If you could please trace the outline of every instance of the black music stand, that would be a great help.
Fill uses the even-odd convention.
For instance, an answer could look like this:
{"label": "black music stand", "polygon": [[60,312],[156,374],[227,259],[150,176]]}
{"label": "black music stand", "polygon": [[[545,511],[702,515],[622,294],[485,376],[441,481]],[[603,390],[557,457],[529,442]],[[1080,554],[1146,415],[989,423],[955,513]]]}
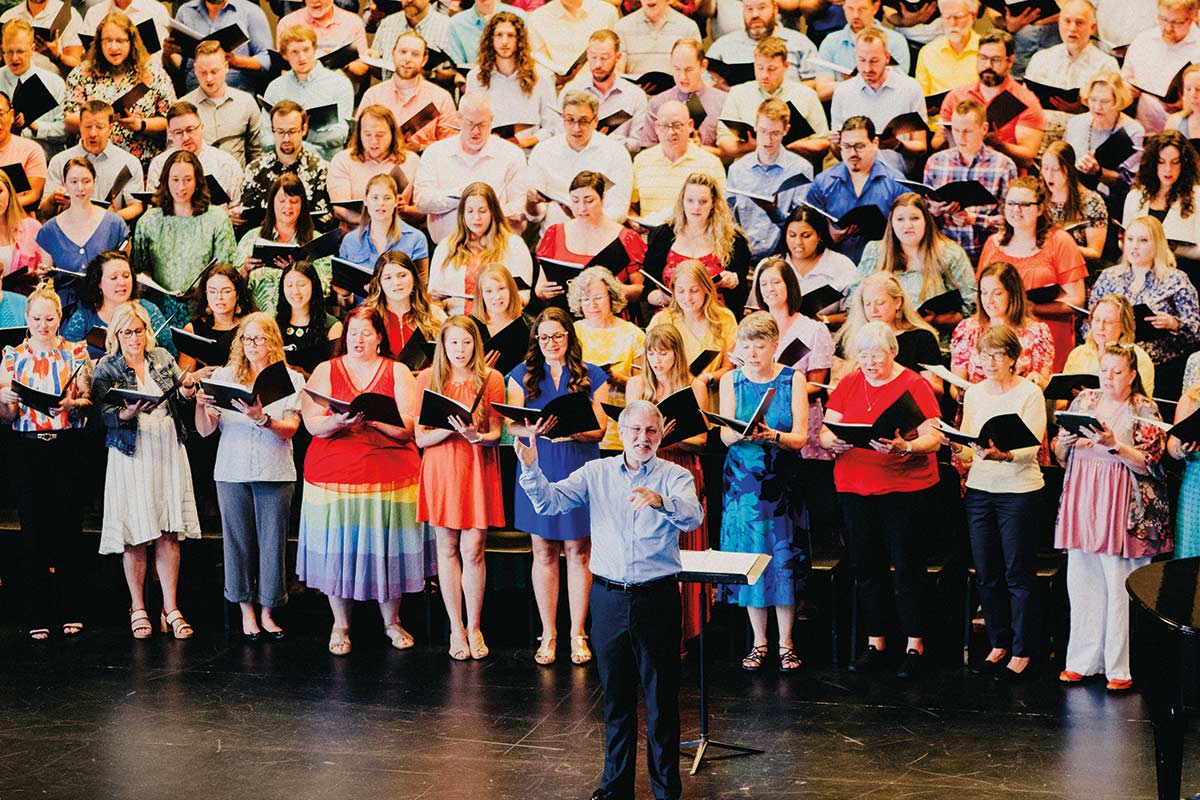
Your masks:
{"label": "black music stand", "polygon": [[702,605],[700,621],[699,646],[700,727],[698,739],[681,743],[681,748],[695,748],[695,753],[689,774],[696,775],[710,748],[718,748],[729,752],[715,756],[707,756],[712,760],[764,753],[764,750],[714,740],[709,736],[705,641],[706,619],[709,611],[708,584],[754,585],[771,560],[771,556],[763,554],[716,551],[710,549],[703,551],[681,551],[682,570],[679,576],[679,582],[700,583]]}

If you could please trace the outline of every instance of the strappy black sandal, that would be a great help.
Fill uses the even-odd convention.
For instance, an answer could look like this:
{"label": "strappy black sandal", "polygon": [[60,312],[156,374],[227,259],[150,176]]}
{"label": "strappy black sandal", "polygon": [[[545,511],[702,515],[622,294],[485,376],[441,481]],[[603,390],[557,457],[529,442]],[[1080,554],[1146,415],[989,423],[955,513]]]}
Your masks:
{"label": "strappy black sandal", "polygon": [[741,665],[744,670],[753,672],[760,670],[768,651],[767,646],[753,646],[747,655],[742,660]]}
{"label": "strappy black sandal", "polygon": [[791,647],[779,647],[779,672],[787,674],[799,670],[803,665],[802,661],[797,655]]}

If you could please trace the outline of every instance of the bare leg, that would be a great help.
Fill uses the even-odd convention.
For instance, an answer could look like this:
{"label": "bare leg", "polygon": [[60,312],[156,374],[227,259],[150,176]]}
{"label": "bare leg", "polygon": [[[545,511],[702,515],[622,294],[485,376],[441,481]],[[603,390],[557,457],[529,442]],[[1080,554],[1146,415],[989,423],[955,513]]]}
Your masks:
{"label": "bare leg", "polygon": [[135,546],[126,546],[122,556],[123,568],[131,600],[131,612],[145,608],[144,587],[147,565],[146,545],[137,545]]}
{"label": "bare leg", "polygon": [[395,598],[390,600],[379,602],[379,608],[385,627],[394,624],[399,624],[399,613],[401,602],[400,598]]}
{"label": "bare leg", "polygon": [[239,602],[242,618],[242,624],[243,632],[247,634],[256,634],[261,632],[257,618],[253,601]]}
{"label": "bare leg", "polygon": [[924,655],[924,645],[923,638],[915,637],[909,637],[907,641],[907,650],[914,650],[918,653]]}
{"label": "bare leg", "polygon": [[328,598],[334,619],[333,624],[334,629],[340,629],[348,632],[350,627],[350,618],[353,601],[349,599],[330,596]]}
{"label": "bare leg", "polygon": [[768,613],[766,608],[747,607],[747,613],[753,632],[753,647],[766,647],[768,643],[768,636],[767,632],[768,620]]}
{"label": "bare leg", "polygon": [[462,590],[466,601],[467,627],[468,634],[480,631],[482,610],[486,581],[486,562],[485,557],[486,531],[478,529],[462,531],[459,544],[462,568]]}
{"label": "bare leg", "polygon": [[793,644],[792,632],[795,616],[795,607],[791,605],[786,606],[776,606],[775,611],[779,635],[779,647],[793,649]]}
{"label": "bare leg", "polygon": [[587,617],[592,576],[590,565],[591,539],[587,537],[582,539],[564,541],[566,552],[568,575],[568,595],[571,614],[571,637],[584,635],[584,628]]}
{"label": "bare leg", "polygon": [[166,613],[178,608],[177,597],[180,557],[180,551],[179,542],[173,534],[167,533],[161,536],[154,542],[156,571],[159,578],[163,594],[163,608]]}
{"label": "bare leg", "polygon": [[542,641],[546,642],[556,637],[556,619],[559,589],[559,556],[561,543],[557,541],[547,540],[533,533],[531,537],[533,548],[532,583],[542,625]]}
{"label": "bare leg", "polygon": [[[459,531],[443,527],[435,527],[438,569],[438,582],[450,624],[450,636],[452,641],[465,641],[465,636],[462,611],[463,597],[463,564],[459,554],[460,540],[461,536]],[[385,618],[385,626],[389,622]]]}

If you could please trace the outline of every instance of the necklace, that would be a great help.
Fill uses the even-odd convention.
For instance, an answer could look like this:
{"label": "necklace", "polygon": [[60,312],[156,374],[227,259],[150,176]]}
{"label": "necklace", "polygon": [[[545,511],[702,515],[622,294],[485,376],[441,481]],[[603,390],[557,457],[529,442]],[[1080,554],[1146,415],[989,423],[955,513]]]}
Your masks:
{"label": "necklace", "polygon": [[868,412],[872,412],[874,407],[874,403],[871,396],[871,388],[883,389],[886,388],[886,384],[890,382],[890,377],[881,387],[872,387],[869,381],[866,380],[864,375],[863,386],[864,396]]}

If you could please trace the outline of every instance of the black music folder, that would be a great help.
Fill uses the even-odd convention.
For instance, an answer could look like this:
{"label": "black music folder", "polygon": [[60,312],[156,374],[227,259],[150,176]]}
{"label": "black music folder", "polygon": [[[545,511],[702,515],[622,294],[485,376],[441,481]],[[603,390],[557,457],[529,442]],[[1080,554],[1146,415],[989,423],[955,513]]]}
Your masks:
{"label": "black music folder", "polygon": [[331,261],[332,273],[331,282],[333,286],[360,297],[366,297],[367,287],[373,276],[373,271],[344,259],[333,257]]}
{"label": "black music folder", "polygon": [[479,323],[480,329],[484,336],[484,353],[498,352],[498,358],[493,368],[506,377],[516,366],[524,361],[530,345],[530,326],[523,317],[518,317],[493,335],[487,336],[485,324]]}
{"label": "black music folder", "polygon": [[172,386],[166,391],[158,395],[153,395],[129,389],[113,387],[108,390],[105,395],[105,402],[118,403],[131,406],[144,402],[150,406],[141,413],[150,413],[177,393],[182,387],[183,380],[182,376],[175,379]]}
{"label": "black music folder", "polygon": [[939,187],[934,187],[918,181],[898,180],[897,182],[915,192],[940,202],[947,203],[957,202],[962,208],[993,205],[999,200],[977,180],[954,181]]}
{"label": "black music folder", "polygon": [[404,423],[394,397],[378,393],[361,393],[349,401],[341,400],[315,391],[305,386],[302,390],[321,406],[329,409],[333,412],[353,415],[362,413],[364,421],[373,421],[396,426],[403,427]]}
{"label": "black music folder", "polygon": [[1044,391],[1044,397],[1048,400],[1065,400],[1069,401],[1073,399],[1078,390],[1099,388],[1099,379],[1097,375],[1088,373],[1060,373],[1052,375]]}
{"label": "black music folder", "polygon": [[809,292],[804,293],[801,300],[800,313],[812,318],[841,303],[844,298],[844,293],[827,284],[825,284]]}
{"label": "black music folder", "polygon": [[495,411],[513,422],[535,424],[545,417],[556,416],[558,420],[554,428],[547,432],[547,438],[559,438],[600,429],[601,425],[595,414],[591,399],[584,392],[575,392],[560,396],[548,402],[544,408],[538,409],[493,403],[492,407]]}
{"label": "black music folder", "polygon": [[14,379],[11,384],[11,388],[19,397],[21,404],[34,409],[49,417],[51,409],[58,407],[67,396],[79,372],[85,364],[79,363],[75,368],[60,394],[53,394],[34,389]]}
{"label": "black music folder", "polygon": [[963,302],[961,292],[956,289],[936,295],[925,300],[918,308],[918,314],[930,313],[935,315],[948,314],[961,311]]}
{"label": "black music folder", "polygon": [[1040,442],[1017,413],[1007,413],[990,418],[982,425],[978,434],[973,436],[940,421],[938,425],[950,440],[960,444],[969,445],[975,444],[986,448],[990,442],[1000,451],[1009,452],[1017,449],[1040,446]]}
{"label": "black music folder", "polygon": [[825,421],[825,425],[841,440],[856,447],[871,449],[870,442],[874,440],[894,438],[897,430],[906,438],[915,431],[926,418],[910,392],[906,391],[871,423],[853,423]]}
{"label": "black music folder", "polygon": [[253,405],[256,396],[264,407],[278,400],[294,394],[296,390],[291,380],[289,369],[284,361],[278,361],[263,369],[251,387],[227,381],[205,379],[200,381],[203,391],[214,398],[216,405],[225,409],[236,411],[232,400],[240,400],[247,405]]}
{"label": "black music folder", "polygon": [[181,353],[189,356],[199,363],[211,366],[219,366],[225,364],[228,359],[228,349],[220,344],[217,340],[195,334],[178,327],[171,326],[171,331],[176,348]]}
{"label": "black music folder", "polygon": [[748,421],[733,419],[709,412],[702,412],[709,422],[729,429],[744,436],[749,436],[762,421],[777,391],[773,387],[767,389]]}

